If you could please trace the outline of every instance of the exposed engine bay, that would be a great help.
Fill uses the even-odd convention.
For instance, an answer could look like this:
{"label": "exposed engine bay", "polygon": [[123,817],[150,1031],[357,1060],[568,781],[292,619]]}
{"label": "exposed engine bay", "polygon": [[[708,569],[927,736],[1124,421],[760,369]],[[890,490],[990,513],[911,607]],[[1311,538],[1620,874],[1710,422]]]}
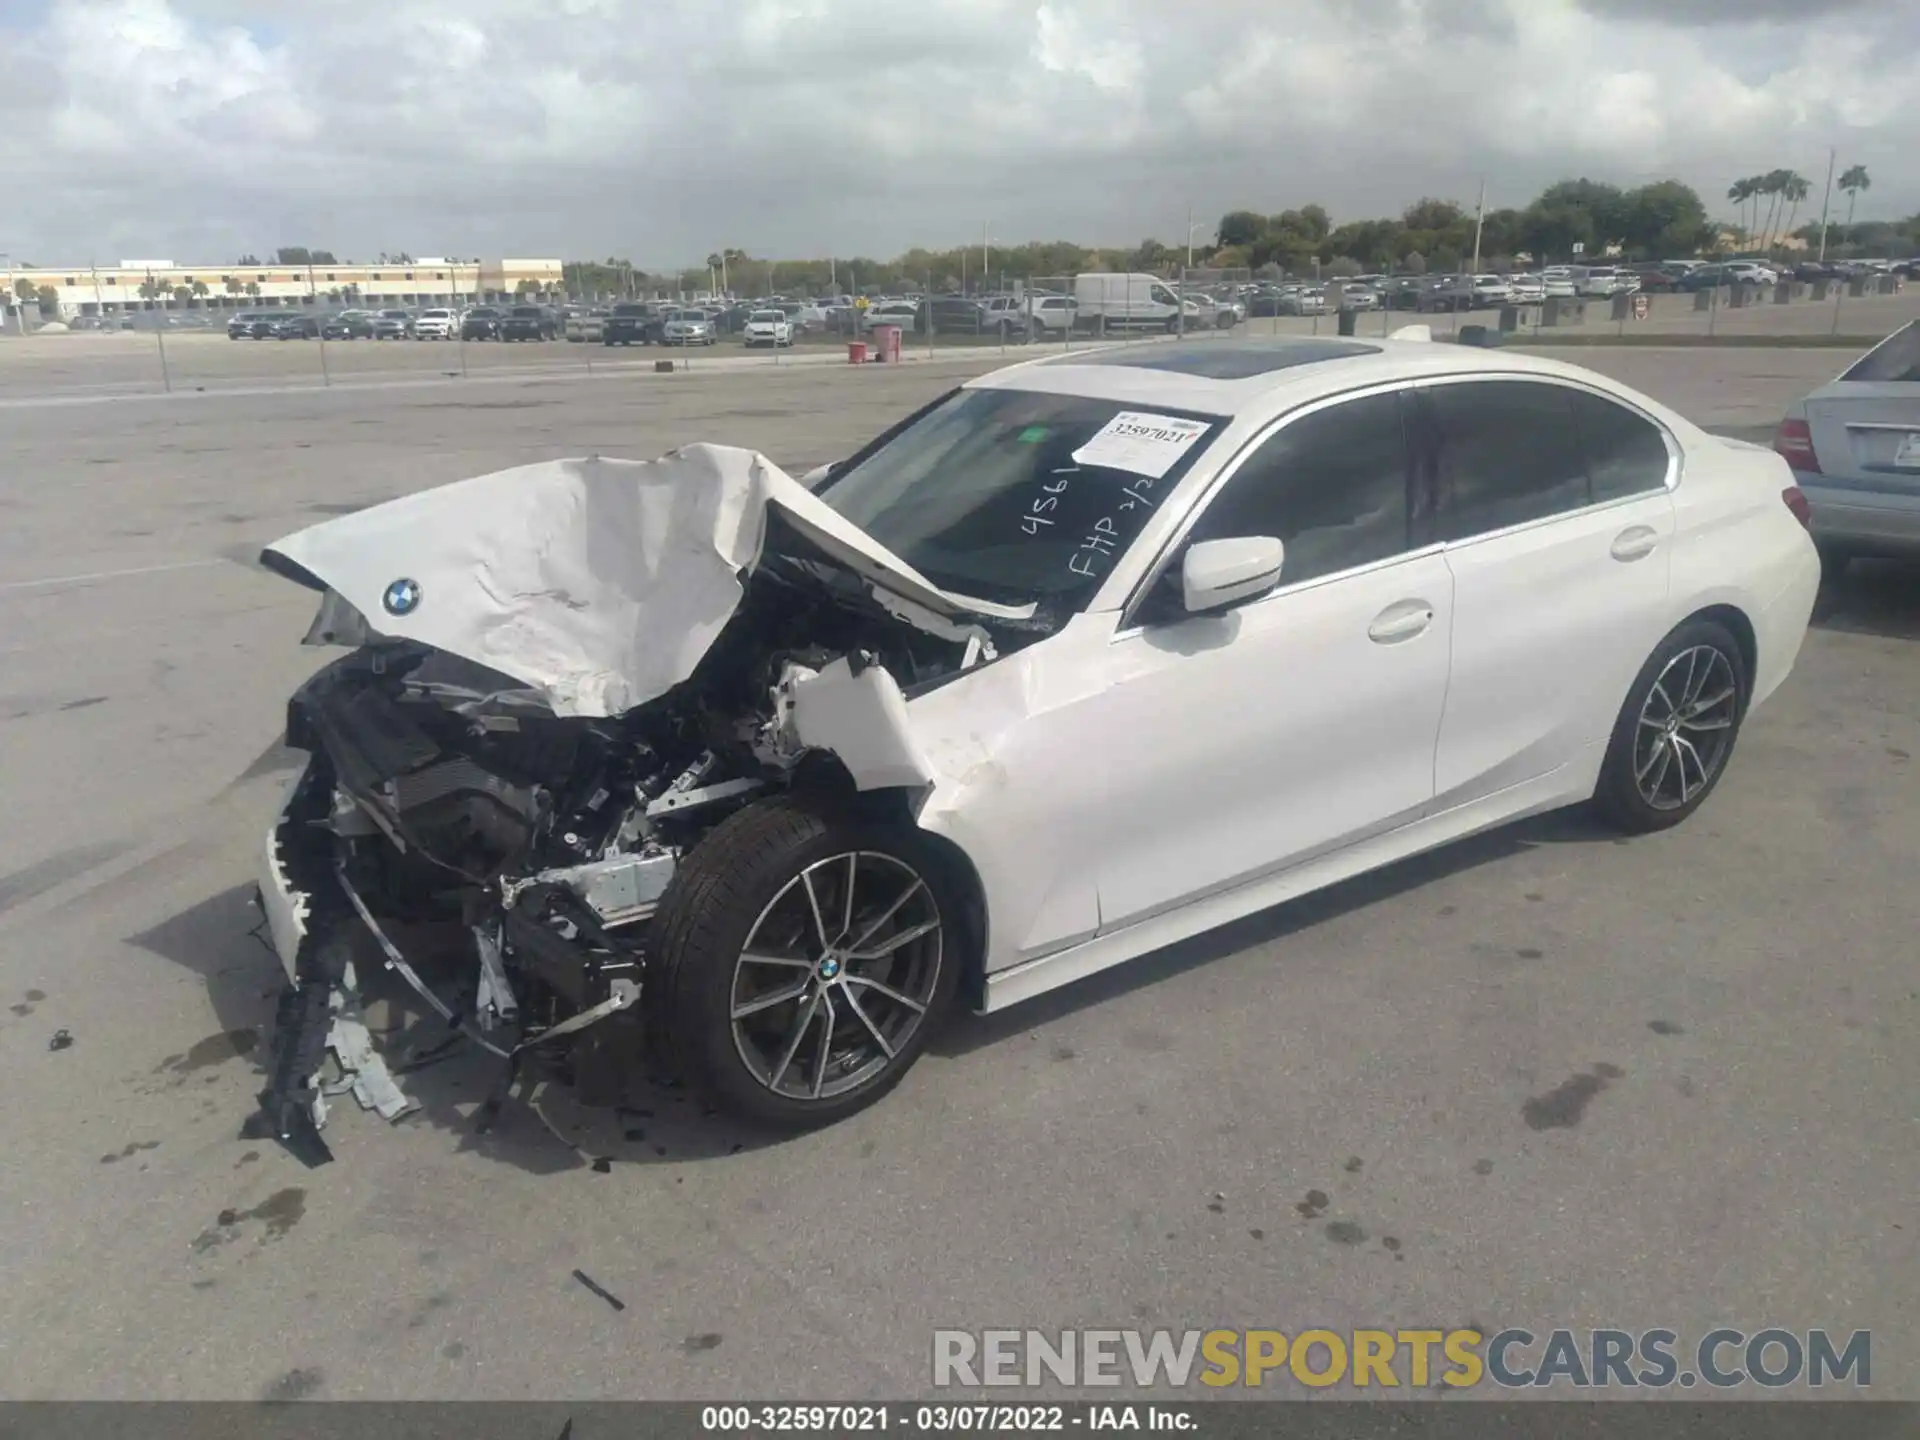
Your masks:
{"label": "exposed engine bay", "polygon": [[[347,1092],[391,1120],[414,1107],[371,1043],[354,956],[370,935],[384,964],[455,1031],[504,1060],[506,1084],[530,1058],[565,1075],[581,1039],[643,1063],[639,1003],[647,982],[649,924],[687,854],[726,816],[757,799],[807,785],[848,792],[924,788],[933,777],[905,722],[905,700],[1046,633],[1033,617],[943,617],[873,582],[774,511],[735,608],[685,678],[639,706],[614,715],[556,714],[552,691],[435,646],[374,631],[361,605],[328,584],[309,642],[359,645],[312,676],[289,700],[286,743],[310,756],[268,838],[259,893],[290,983],[281,1000],[258,1128],[319,1159],[328,1096]],[[433,962],[394,941],[400,931],[453,937]]]}

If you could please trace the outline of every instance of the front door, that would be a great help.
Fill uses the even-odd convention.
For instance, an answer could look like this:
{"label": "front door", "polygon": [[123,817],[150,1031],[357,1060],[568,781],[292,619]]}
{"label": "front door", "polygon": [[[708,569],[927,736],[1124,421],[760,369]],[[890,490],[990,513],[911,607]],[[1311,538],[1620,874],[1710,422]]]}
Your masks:
{"label": "front door", "polygon": [[[1106,691],[1082,704],[1089,749],[1107,769],[1107,799],[1098,862],[1100,927],[1109,931],[1418,817],[1432,800],[1434,753],[1447,687],[1454,584],[1445,560],[1416,527],[1401,394],[1385,392],[1320,406],[1288,418],[1244,455],[1183,539],[1166,571],[1111,639]],[[1288,547],[1280,584],[1275,592],[1217,615],[1188,616],[1178,605],[1179,555],[1193,541],[1271,535]]]}

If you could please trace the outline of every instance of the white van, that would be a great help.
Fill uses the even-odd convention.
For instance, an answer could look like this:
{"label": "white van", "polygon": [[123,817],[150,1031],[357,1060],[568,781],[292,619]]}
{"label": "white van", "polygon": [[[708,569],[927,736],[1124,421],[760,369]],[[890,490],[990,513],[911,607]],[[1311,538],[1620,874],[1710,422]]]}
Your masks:
{"label": "white van", "polygon": [[1172,332],[1183,329],[1182,312],[1186,329],[1202,328],[1199,307],[1191,302],[1184,304],[1168,283],[1148,273],[1096,272],[1076,275],[1073,295],[1078,326],[1089,330],[1154,329]]}

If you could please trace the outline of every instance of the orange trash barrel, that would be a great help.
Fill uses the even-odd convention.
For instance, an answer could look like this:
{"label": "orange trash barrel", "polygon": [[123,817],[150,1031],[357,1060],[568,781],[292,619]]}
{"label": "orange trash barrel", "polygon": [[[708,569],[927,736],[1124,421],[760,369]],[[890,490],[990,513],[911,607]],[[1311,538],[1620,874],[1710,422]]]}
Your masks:
{"label": "orange trash barrel", "polygon": [[850,364],[866,364],[868,353],[868,347],[866,343],[861,341],[854,341],[848,343],[848,360]]}

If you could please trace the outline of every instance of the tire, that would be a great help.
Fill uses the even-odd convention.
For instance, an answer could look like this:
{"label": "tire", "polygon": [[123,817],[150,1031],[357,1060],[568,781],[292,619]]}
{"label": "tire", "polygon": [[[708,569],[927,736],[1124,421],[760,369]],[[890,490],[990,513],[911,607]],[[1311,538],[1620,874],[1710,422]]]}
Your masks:
{"label": "tire", "polygon": [[[1593,800],[1595,813],[1612,826],[1628,834],[1652,833],[1679,824],[1704,803],[1728,768],[1747,709],[1751,682],[1740,646],[1726,627],[1713,620],[1695,619],[1683,623],[1660,642],[1635,679],[1616,721]],[[1675,722],[1675,711],[1693,716]]]}
{"label": "tire", "polygon": [[[682,864],[655,920],[646,973],[648,1044],[650,1055],[729,1114],[772,1128],[797,1132],[837,1122],[880,1100],[911,1068],[953,1008],[964,955],[963,906],[939,858],[916,832],[816,803],[783,796],[747,806],[709,833]],[[844,898],[850,858],[857,878],[852,938],[917,932],[881,959],[824,954],[823,930],[845,949]],[[757,1000],[765,1003],[745,1018],[736,1009]],[[884,1049],[866,1022],[890,1038]],[[746,960],[747,948],[771,959]]]}

